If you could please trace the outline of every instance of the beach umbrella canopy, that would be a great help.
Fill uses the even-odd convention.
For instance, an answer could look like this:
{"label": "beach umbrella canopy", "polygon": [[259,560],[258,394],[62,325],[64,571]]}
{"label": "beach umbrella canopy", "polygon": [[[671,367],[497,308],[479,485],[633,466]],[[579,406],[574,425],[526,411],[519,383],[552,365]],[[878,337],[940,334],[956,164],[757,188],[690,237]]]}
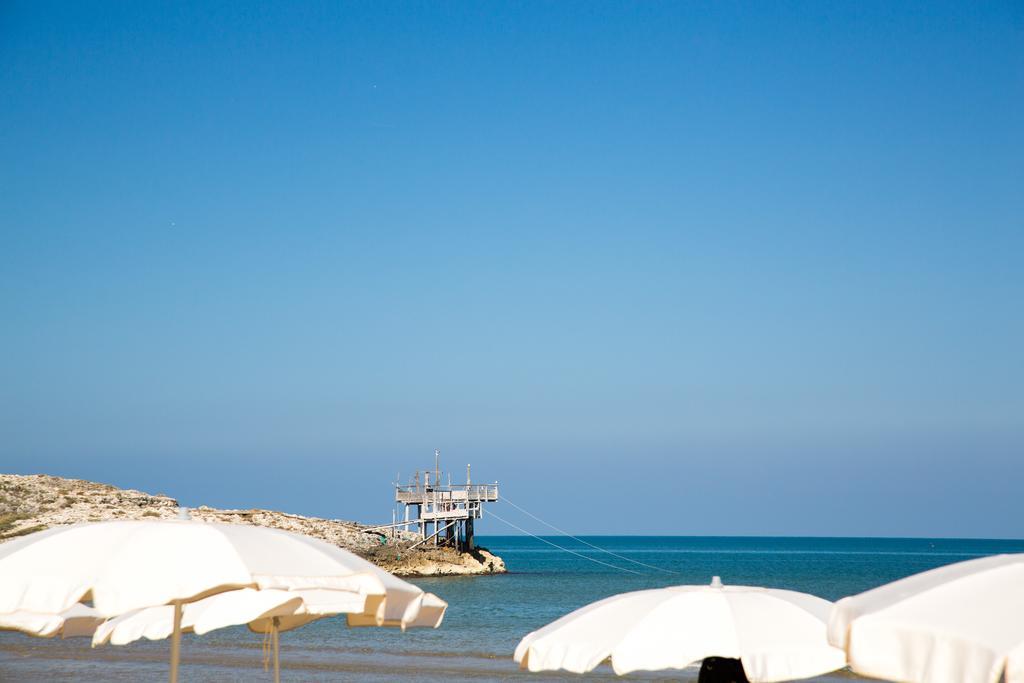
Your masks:
{"label": "beach umbrella canopy", "polygon": [[740,659],[748,680],[758,682],[790,680],[823,674],[846,666],[843,652],[827,644],[825,623],[832,603],[814,596],[793,591],[741,586],[723,586],[717,576],[710,586],[680,586],[624,593],[587,605],[524,637],[514,653],[520,667],[535,671],[563,669],[575,673],[589,672],[609,657],[616,674],[684,668],[709,657]]}
{"label": "beach umbrella canopy", "polygon": [[[351,592],[322,589],[300,589],[289,591],[276,589],[258,590],[246,588],[218,594],[183,606],[180,630],[201,635],[220,628],[245,624],[252,632],[264,634],[291,630],[323,617],[341,614],[360,614],[365,610],[366,596]],[[131,612],[106,621],[96,629],[93,638],[93,646],[107,644],[124,645],[140,639],[159,640],[171,636],[173,629],[173,605],[164,605]],[[438,627],[448,604],[435,595],[425,592],[416,619],[406,627]],[[364,626],[373,623],[360,620]]]}
{"label": "beach umbrella canopy", "polygon": [[0,630],[14,630],[34,636],[46,638],[58,636],[66,638],[73,637],[91,636],[104,619],[92,608],[80,603],[76,604],[59,614],[44,614],[26,611],[19,611],[7,614],[0,614]]}
{"label": "beach umbrella canopy", "polygon": [[[202,635],[218,628],[246,624],[252,631],[269,635],[272,643],[274,680],[280,680],[279,633],[299,627],[317,619],[338,614],[359,614],[365,611],[366,596],[351,592],[323,589],[300,589],[288,591],[275,589],[259,590],[246,588],[217,594],[183,606],[180,627],[181,631]],[[143,638],[157,640],[172,636],[174,629],[174,606],[166,605],[134,611],[106,621],[93,634],[93,646],[107,644],[124,645]],[[420,597],[421,604],[415,620],[403,626],[438,627],[448,604],[435,595],[427,593]],[[365,621],[361,625],[373,623]]]}
{"label": "beach umbrella canopy", "polygon": [[[424,593],[421,598],[419,607],[416,617],[411,620],[407,625],[408,627],[425,628],[436,628],[440,626],[447,609],[448,603],[432,593]],[[366,619],[361,615],[354,615],[357,622]],[[350,625],[369,625],[367,624],[352,624],[350,618]]]}
{"label": "beach umbrella canopy", "polygon": [[174,683],[177,678],[183,605],[223,592],[246,588],[292,590],[321,589],[355,593],[365,597],[363,613],[348,615],[352,625],[394,625],[404,627],[417,623],[424,600],[422,590],[388,573],[352,553],[322,541],[294,533],[264,527],[199,522],[189,520],[117,521],[80,524],[37,532],[0,545],[0,615],[26,611],[57,616],[81,600],[88,600],[101,617],[114,617],[151,606],[173,605],[170,680]]}
{"label": "beach umbrella canopy", "polygon": [[911,576],[836,602],[829,621],[829,641],[846,651],[851,667],[855,672],[874,677],[918,683],[996,682],[1006,669],[1006,683],[1024,683],[1024,554],[992,556],[953,564]]}
{"label": "beach umbrella canopy", "polygon": [[[366,597],[354,592],[315,589],[290,591],[275,589],[260,590],[245,588],[214,595],[185,605],[181,611],[179,628],[181,632],[193,632],[200,635],[219,628],[247,623],[255,630],[263,631],[257,625],[265,624],[272,640],[274,681],[280,681],[279,646],[279,631],[295,628],[327,614],[315,608],[338,610],[332,613],[362,611],[365,607]],[[153,640],[163,639],[175,633],[176,606],[167,605],[137,610],[106,621],[93,634],[93,646],[109,643],[124,645],[142,638]],[[281,619],[288,620],[282,628]]]}
{"label": "beach umbrella canopy", "polygon": [[[219,628],[243,624],[260,619],[267,619],[294,614],[302,607],[303,598],[296,592],[275,589],[261,590],[246,588],[217,594],[183,606],[180,627],[183,632],[191,632],[201,635]],[[93,646],[106,644],[125,645],[140,639],[159,640],[172,636],[174,625],[174,605],[165,605],[137,610],[108,620],[97,628],[92,639]],[[353,609],[362,609],[366,598],[355,593],[336,591],[351,600]]]}
{"label": "beach umbrella canopy", "polygon": [[27,535],[0,545],[0,614],[24,611],[57,615],[87,597],[100,616],[111,617],[142,608],[177,602],[188,603],[216,593],[241,588],[312,589],[319,588],[354,592],[367,596],[368,617],[376,623],[407,624],[415,620],[423,591],[346,550],[313,538],[281,530],[247,525],[210,523],[188,520],[95,522],[55,528]]}

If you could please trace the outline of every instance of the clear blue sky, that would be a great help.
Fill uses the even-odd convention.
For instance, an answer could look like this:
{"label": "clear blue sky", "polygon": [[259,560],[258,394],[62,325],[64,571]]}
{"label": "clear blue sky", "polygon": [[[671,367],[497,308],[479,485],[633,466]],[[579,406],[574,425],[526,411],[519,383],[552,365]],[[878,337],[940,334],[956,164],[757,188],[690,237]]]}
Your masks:
{"label": "clear blue sky", "polygon": [[[435,446],[453,469],[500,481],[513,501],[574,532],[614,533],[1024,536],[1020,502],[1024,466],[1024,5],[1018,2],[588,3],[175,3],[4,2],[0,12],[0,470],[80,477],[174,495],[188,505],[263,506],[334,517],[389,521],[392,478],[430,465]],[[536,523],[495,508],[533,531]],[[483,533],[506,530],[487,519]]]}

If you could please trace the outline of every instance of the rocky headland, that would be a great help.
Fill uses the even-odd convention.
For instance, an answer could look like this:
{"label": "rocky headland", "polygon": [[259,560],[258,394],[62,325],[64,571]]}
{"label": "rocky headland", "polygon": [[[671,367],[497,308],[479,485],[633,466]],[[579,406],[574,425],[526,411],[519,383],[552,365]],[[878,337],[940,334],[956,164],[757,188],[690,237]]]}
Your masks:
{"label": "rocky headland", "polygon": [[[0,474],[0,542],[52,527],[83,522],[122,519],[175,519],[179,511],[178,501],[166,495],[156,495],[94,482],[43,475]],[[192,518],[207,521],[247,524],[282,529],[308,535],[349,550],[400,576],[446,576],[502,573],[506,570],[503,560],[482,548],[464,553],[450,548],[412,547],[419,537],[408,532],[384,533],[352,521],[324,519],[262,509],[228,510],[203,506],[188,509]]]}

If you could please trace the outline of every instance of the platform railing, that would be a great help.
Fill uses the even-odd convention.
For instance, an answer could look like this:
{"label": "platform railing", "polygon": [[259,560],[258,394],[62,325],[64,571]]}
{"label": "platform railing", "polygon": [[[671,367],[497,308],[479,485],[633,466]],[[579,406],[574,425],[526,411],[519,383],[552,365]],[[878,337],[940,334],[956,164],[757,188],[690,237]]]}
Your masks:
{"label": "platform railing", "polygon": [[478,484],[441,486],[437,487],[418,484],[396,486],[396,500],[404,501],[409,499],[413,496],[417,498],[430,497],[434,499],[450,498],[453,492],[465,492],[468,499],[475,500],[498,500],[498,484],[494,484]]}

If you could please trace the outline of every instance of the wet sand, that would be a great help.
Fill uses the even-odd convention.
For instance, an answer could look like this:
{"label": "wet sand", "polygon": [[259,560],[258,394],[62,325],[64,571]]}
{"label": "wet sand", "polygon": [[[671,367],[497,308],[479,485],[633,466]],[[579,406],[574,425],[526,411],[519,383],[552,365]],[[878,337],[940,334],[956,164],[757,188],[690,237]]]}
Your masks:
{"label": "wet sand", "polygon": [[[514,680],[542,682],[591,680],[696,681],[697,668],[664,675],[637,675],[618,677],[606,666],[583,677],[570,674],[533,674],[518,670],[511,657],[497,657],[486,653],[382,652],[367,649],[325,645],[314,648],[291,645],[284,642],[281,657],[282,680],[385,681],[443,682],[448,683],[491,680]],[[167,676],[169,651],[168,642],[144,642],[122,647],[90,648],[88,640],[44,640],[11,633],[0,635],[0,680],[37,681],[165,681]],[[183,640],[181,678],[185,681],[212,681],[271,680],[271,672],[263,670],[263,653],[260,639],[254,636],[251,643],[204,643],[202,638],[187,636]],[[821,683],[849,681],[858,677],[838,672],[829,676],[812,679]]]}

